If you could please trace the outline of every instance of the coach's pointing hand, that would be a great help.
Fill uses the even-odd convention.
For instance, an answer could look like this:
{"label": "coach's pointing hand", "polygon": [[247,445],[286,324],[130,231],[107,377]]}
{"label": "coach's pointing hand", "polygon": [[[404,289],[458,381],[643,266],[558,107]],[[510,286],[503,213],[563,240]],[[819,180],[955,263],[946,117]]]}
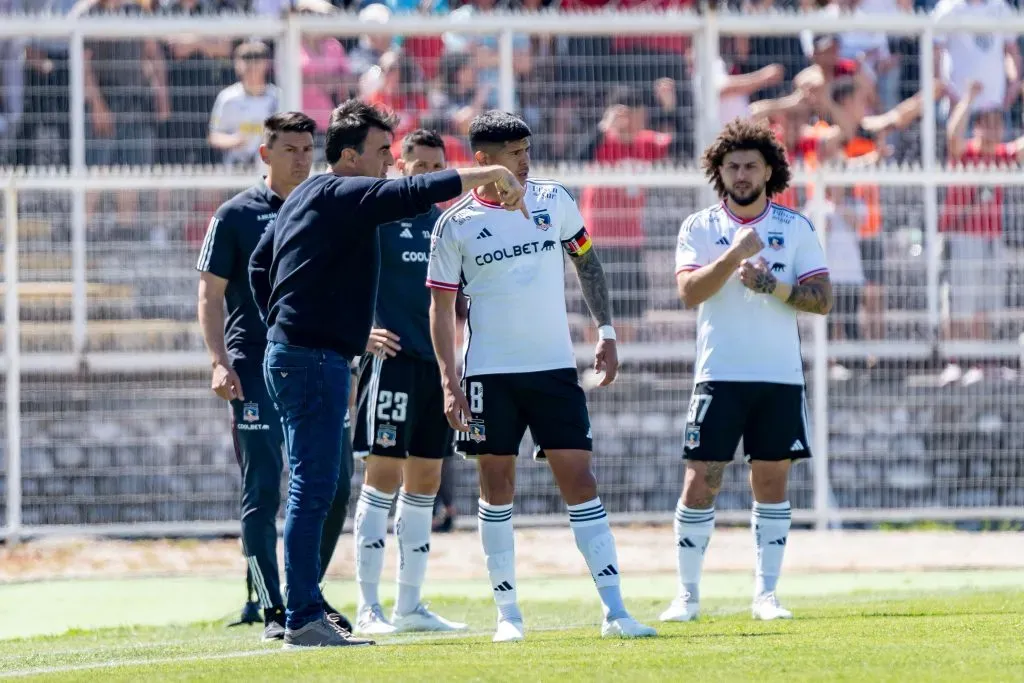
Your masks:
{"label": "coach's pointing hand", "polygon": [[757,255],[764,249],[764,243],[761,239],[756,230],[750,227],[744,227],[737,232],[734,238],[733,244],[730,250],[739,260],[747,259]]}
{"label": "coach's pointing hand", "polygon": [[507,171],[500,179],[494,182],[503,208],[510,211],[519,209],[527,219],[531,216],[525,204],[525,190],[511,171]]}
{"label": "coach's pointing hand", "polygon": [[469,404],[465,395],[460,387],[453,385],[444,389],[444,396],[445,414],[450,426],[457,431],[464,432],[469,432],[468,419],[471,413]]}
{"label": "coach's pointing hand", "polygon": [[240,379],[236,372],[229,366],[223,363],[214,363],[211,387],[217,396],[225,400],[244,400],[244,396]]}

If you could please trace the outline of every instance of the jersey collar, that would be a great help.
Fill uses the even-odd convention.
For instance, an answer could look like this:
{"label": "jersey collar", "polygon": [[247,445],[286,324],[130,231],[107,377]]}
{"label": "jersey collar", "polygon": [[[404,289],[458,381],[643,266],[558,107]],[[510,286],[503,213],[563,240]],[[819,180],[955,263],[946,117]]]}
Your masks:
{"label": "jersey collar", "polygon": [[724,211],[729,218],[735,222],[742,225],[750,225],[758,222],[768,215],[772,208],[773,204],[771,201],[768,201],[764,210],[758,216],[751,218],[742,218],[733,213],[728,207],[724,200],[721,205]]}
{"label": "jersey collar", "polygon": [[268,205],[273,206],[280,206],[285,200],[272,190],[267,182],[267,177],[263,176],[261,180],[257,185],[258,191],[263,198],[267,201]]}
{"label": "jersey collar", "polygon": [[492,202],[481,197],[478,193],[475,187],[471,192],[474,200],[486,207],[491,208],[503,208],[501,204]]}

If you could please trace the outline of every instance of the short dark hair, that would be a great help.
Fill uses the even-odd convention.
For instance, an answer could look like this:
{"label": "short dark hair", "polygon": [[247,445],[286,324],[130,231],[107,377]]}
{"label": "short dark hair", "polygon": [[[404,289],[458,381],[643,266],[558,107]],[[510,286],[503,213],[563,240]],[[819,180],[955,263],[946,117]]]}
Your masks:
{"label": "short dark hair", "polygon": [[333,165],[340,159],[342,151],[347,148],[352,148],[361,154],[369,129],[376,128],[392,134],[400,119],[394,114],[356,99],[348,99],[332,111],[326,133],[325,156],[328,163]]}
{"label": "short dark hair", "polygon": [[432,130],[422,129],[418,129],[411,132],[404,137],[402,143],[402,154],[407,155],[411,154],[416,146],[421,146],[445,150],[445,143],[441,136],[436,132]]}
{"label": "short dark hair", "polygon": [[270,55],[269,47],[262,40],[251,40],[242,43],[235,49],[233,57],[237,60],[256,59],[268,59]]}
{"label": "short dark hair", "polygon": [[768,197],[774,196],[784,191],[788,186],[791,179],[791,172],[784,147],[776,137],[772,130],[765,125],[746,119],[737,118],[725,126],[716,139],[704,152],[701,161],[702,169],[718,195],[724,199],[727,193],[720,172],[725,157],[730,153],[737,151],[759,151],[772,171],[765,190]]}
{"label": "short dark hair", "polygon": [[312,118],[301,112],[295,111],[277,113],[265,119],[263,126],[264,130],[264,144],[271,148],[280,133],[308,133],[312,135],[316,133],[316,123]]}
{"label": "short dark hair", "polygon": [[528,125],[520,118],[512,113],[496,110],[490,110],[476,116],[471,122],[469,130],[470,144],[473,151],[477,151],[484,146],[503,145],[507,143],[531,137],[532,133]]}
{"label": "short dark hair", "polygon": [[837,104],[841,104],[856,93],[856,80],[851,76],[844,76],[834,80],[831,86],[831,98]]}

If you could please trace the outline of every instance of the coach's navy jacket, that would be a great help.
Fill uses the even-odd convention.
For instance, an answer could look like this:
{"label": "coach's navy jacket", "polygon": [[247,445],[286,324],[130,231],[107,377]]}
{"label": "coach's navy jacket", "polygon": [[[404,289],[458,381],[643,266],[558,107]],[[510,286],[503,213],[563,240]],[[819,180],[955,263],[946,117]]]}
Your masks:
{"label": "coach's navy jacket", "polygon": [[249,262],[249,278],[253,296],[268,327],[267,340],[301,347],[331,349],[349,359],[364,352],[373,320],[380,265],[378,225],[426,213],[433,205],[461,195],[462,183],[457,171],[450,170],[391,180],[323,174],[304,181],[288,196],[273,224],[264,233]]}

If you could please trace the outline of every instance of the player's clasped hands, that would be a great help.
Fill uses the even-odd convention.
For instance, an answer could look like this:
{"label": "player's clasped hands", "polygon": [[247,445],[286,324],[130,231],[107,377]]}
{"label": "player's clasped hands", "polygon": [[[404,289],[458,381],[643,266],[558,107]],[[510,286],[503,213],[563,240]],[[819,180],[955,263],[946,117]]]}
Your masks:
{"label": "player's clasped hands", "polygon": [[748,227],[744,227],[736,233],[731,251],[741,259],[748,259],[758,254],[764,249],[765,245],[755,229]]}
{"label": "player's clasped hands", "polygon": [[507,210],[512,211],[517,210],[521,211],[526,218],[530,217],[529,212],[525,204],[525,189],[511,171],[506,171],[502,178],[495,182],[501,204]]}
{"label": "player's clasped hands", "polygon": [[380,358],[388,358],[396,356],[401,351],[401,347],[399,343],[400,337],[394,333],[384,328],[372,328],[366,347],[366,352],[374,355]]}

